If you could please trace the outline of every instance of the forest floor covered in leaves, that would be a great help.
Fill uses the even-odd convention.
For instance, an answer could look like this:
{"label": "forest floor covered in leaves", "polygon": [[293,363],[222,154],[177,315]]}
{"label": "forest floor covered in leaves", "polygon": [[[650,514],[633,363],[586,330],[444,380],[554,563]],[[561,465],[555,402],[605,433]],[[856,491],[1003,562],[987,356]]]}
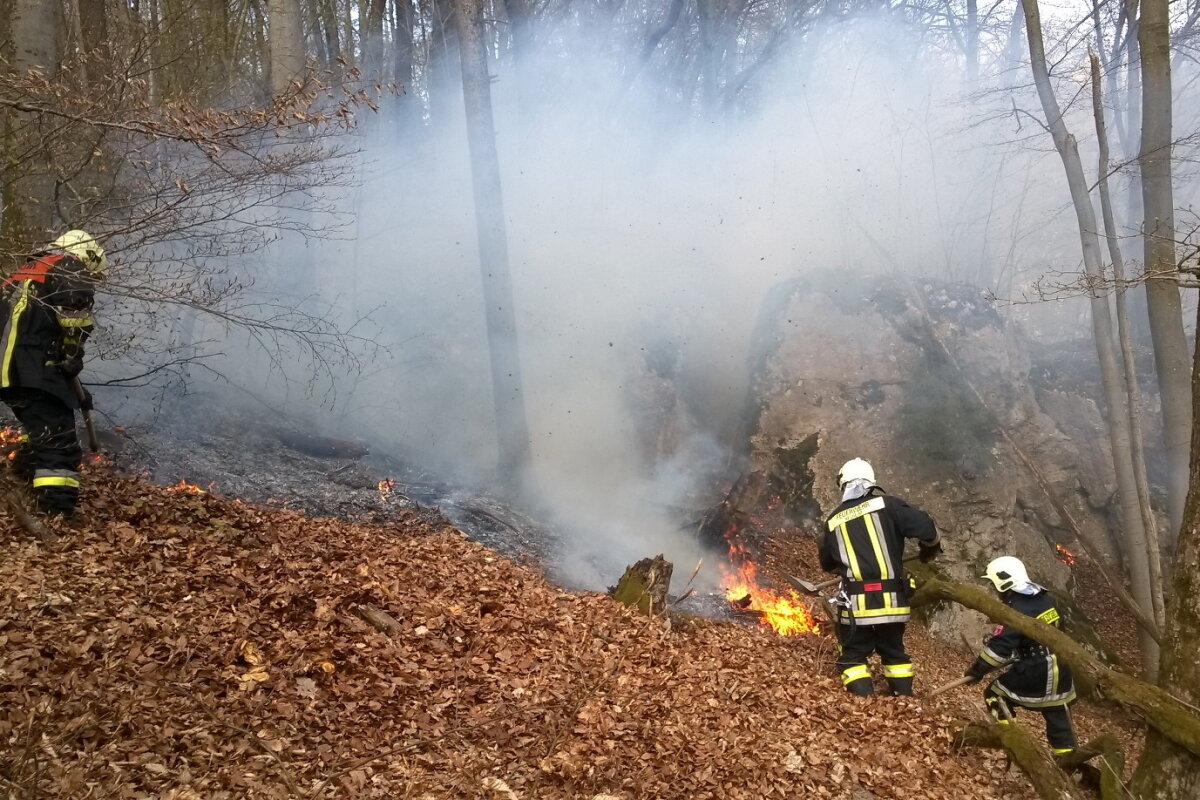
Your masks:
{"label": "forest floor covered in leaves", "polygon": [[[922,699],[849,699],[831,670],[832,640],[826,636],[783,638],[755,627],[695,618],[651,619],[635,614],[602,594],[567,592],[455,530],[437,512],[400,509],[389,522],[346,522],[263,508],[185,488],[164,488],[97,467],[89,469],[83,521],[54,544],[36,544],[5,517],[0,586],[0,786],[8,797],[239,798],[243,797],[580,798],[1025,798],[1033,793],[996,753],[955,750],[947,732],[951,707]],[[373,609],[385,612],[397,625],[386,633],[363,620]]]}

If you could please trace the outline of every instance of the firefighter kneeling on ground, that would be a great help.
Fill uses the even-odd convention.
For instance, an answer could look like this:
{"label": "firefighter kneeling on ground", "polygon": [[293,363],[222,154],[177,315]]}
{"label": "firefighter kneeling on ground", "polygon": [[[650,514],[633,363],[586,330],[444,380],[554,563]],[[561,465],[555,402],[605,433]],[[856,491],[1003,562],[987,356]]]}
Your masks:
{"label": "firefighter kneeling on ground", "polygon": [[904,573],[903,552],[906,538],[918,541],[921,562],[929,562],[941,552],[940,536],[930,515],[875,486],[875,474],[869,462],[857,457],[843,464],[837,480],[843,501],[826,521],[826,533],[818,555],[823,570],[843,575],[840,593],[834,598],[838,616],[837,635],[841,650],[837,662],[846,689],[856,696],[872,696],[874,689],[867,658],[878,651],[892,695],[909,696],[913,691],[914,669],[904,644],[905,627],[910,615],[909,600],[913,591],[912,579]]}
{"label": "firefighter kneeling on ground", "polygon": [[[988,684],[984,694],[988,708],[999,724],[1008,724],[1018,706],[1040,711],[1044,717],[1047,738],[1055,755],[1071,753],[1077,745],[1067,705],[1076,698],[1071,669],[1045,646],[1017,631],[1000,624],[996,629],[975,661],[965,674],[977,682],[994,669],[1008,667],[1005,672]],[[1049,593],[1041,586],[1030,581],[1024,563],[1012,556],[1003,556],[989,563],[983,576],[991,581],[1004,603],[1012,609],[1056,627],[1060,627],[1060,616]]]}
{"label": "firefighter kneeling on ground", "polygon": [[31,482],[39,511],[73,517],[79,495],[79,470],[82,454],[75,426],[74,409],[91,410],[91,394],[79,387],[81,398],[72,386],[83,368],[83,346],[91,331],[95,284],[104,277],[105,251],[90,234],[74,229],[60,236],[47,251],[36,253],[0,284],[0,318],[4,321],[0,342],[0,400],[7,404],[20,422],[24,437],[11,462],[16,475]]}

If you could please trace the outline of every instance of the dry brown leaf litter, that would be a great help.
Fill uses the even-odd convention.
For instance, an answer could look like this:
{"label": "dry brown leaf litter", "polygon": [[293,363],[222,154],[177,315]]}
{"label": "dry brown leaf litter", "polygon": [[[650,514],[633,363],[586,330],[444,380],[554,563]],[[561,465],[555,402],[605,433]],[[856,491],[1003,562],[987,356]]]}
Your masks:
{"label": "dry brown leaf litter", "polygon": [[[1024,798],[1032,794],[996,754],[952,750],[943,714],[921,700],[849,699],[829,667],[831,644],[824,636],[785,640],[745,626],[697,620],[672,625],[638,616],[601,595],[568,593],[462,536],[435,515],[413,510],[389,525],[353,524],[266,510],[99,473],[92,475],[84,525],[54,546],[35,546],[7,523],[0,578],[0,782],[11,797],[198,798],[386,797],[437,798],[858,798],[865,789],[880,798]],[[381,634],[352,613],[358,603],[372,603],[402,623],[401,634]]]}

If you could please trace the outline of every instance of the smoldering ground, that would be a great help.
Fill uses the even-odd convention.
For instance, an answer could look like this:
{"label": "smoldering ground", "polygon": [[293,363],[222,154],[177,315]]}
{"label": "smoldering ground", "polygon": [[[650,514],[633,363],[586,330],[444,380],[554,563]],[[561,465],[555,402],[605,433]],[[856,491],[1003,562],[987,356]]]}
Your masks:
{"label": "smoldering ground", "polygon": [[[1052,258],[1075,264],[1065,188],[1049,142],[1015,131],[1012,118],[998,111],[1009,98],[968,91],[947,54],[919,43],[891,22],[861,23],[811,31],[761,69],[734,104],[719,114],[693,113],[692,102],[672,97],[664,66],[651,61],[632,79],[618,66],[634,58],[579,30],[565,31],[517,68],[507,61],[494,64],[493,92],[525,400],[534,462],[532,505],[546,512],[561,536],[557,575],[570,584],[600,589],[636,559],[663,551],[682,573],[703,556],[695,535],[697,519],[726,492],[743,450],[752,336],[761,304],[770,287],[818,269],[844,270],[846,282],[870,281],[872,273],[900,271],[1012,293]],[[237,403],[244,391],[334,432],[480,487],[492,481],[496,458],[490,372],[464,119],[457,103],[427,123],[398,128],[386,112],[347,135],[361,151],[349,188],[320,198],[340,215],[337,235],[320,242],[281,237],[265,255],[274,277],[253,289],[281,303],[306,303],[369,338],[369,355],[351,369],[332,363],[314,392],[312,364],[268,359],[220,323],[201,321],[197,337],[214,355],[205,365],[239,390],[219,395]],[[801,335],[820,337],[877,336],[870,330],[810,330]],[[1031,109],[1037,102],[1018,88],[1018,102]]]}

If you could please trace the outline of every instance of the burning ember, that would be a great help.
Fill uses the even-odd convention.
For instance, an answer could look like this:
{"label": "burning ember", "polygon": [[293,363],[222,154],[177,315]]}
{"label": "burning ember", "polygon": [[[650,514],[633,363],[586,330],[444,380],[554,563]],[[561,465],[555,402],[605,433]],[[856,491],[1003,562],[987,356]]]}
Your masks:
{"label": "burning ember", "polygon": [[818,632],[819,628],[802,596],[793,590],[788,590],[784,593],[760,586],[757,580],[757,567],[748,557],[743,546],[730,544],[730,565],[723,565],[721,587],[725,592],[726,599],[736,608],[759,613],[763,623],[783,637]]}
{"label": "burning ember", "polygon": [[15,427],[9,426],[0,429],[0,446],[6,449],[11,448],[7,454],[7,458],[10,460],[14,459],[16,452],[16,446],[20,444],[24,439],[24,435],[22,431]]}
{"label": "burning ember", "polygon": [[388,477],[378,482],[377,485],[380,501],[385,504],[389,501],[395,483],[394,479]]}
{"label": "burning ember", "polygon": [[197,494],[205,494],[206,490],[194,485],[187,483],[181,478],[180,481],[174,486],[168,487],[168,491],[172,491],[179,492]]}
{"label": "burning ember", "polygon": [[1076,558],[1073,553],[1060,544],[1055,544],[1056,554],[1060,561],[1068,565],[1072,565],[1076,562]]}

